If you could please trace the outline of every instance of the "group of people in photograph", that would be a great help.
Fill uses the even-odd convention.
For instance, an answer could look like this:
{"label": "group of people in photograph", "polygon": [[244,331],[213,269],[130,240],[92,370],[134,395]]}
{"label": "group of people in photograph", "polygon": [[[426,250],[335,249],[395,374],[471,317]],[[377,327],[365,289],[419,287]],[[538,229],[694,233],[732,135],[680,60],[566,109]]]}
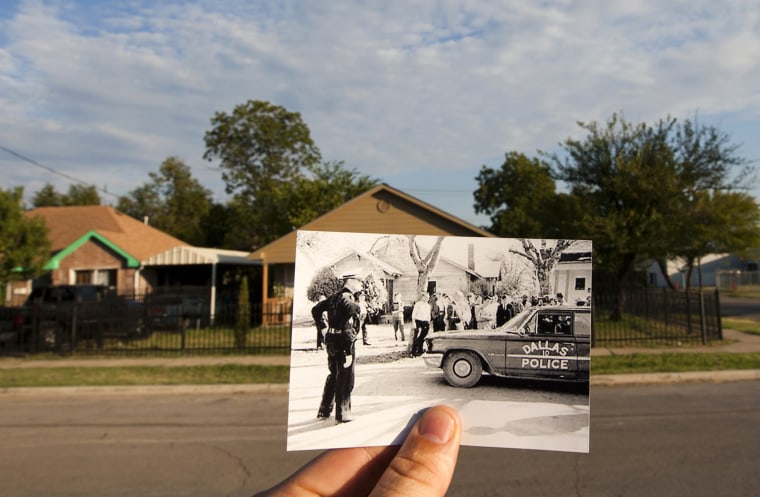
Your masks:
{"label": "group of people in photograph", "polygon": [[[394,332],[395,341],[406,342],[405,324],[406,320],[405,310],[411,307],[411,331],[408,349],[409,354],[414,357],[421,356],[424,351],[424,341],[430,332],[436,332],[475,329],[492,329],[502,326],[521,312],[534,306],[547,305],[562,305],[566,303],[561,292],[550,298],[529,297],[527,294],[515,299],[505,292],[485,297],[472,292],[457,290],[451,295],[445,292],[420,292],[413,303],[404,299],[398,292],[393,295],[390,306],[390,325]],[[351,393],[354,383],[355,343],[361,333],[363,345],[370,346],[367,327],[373,307],[367,301],[366,293],[360,280],[355,278],[347,278],[342,289],[331,296],[322,299],[312,307],[311,313],[317,328],[317,349],[326,348],[329,372],[325,382],[322,398],[317,417],[323,419],[330,417],[334,408],[336,423],[351,422]]]}

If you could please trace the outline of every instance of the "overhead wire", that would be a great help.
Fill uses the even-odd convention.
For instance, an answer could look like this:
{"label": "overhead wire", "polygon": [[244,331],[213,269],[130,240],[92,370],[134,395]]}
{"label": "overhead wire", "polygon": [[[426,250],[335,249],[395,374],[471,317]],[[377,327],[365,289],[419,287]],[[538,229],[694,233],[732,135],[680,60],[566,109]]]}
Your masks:
{"label": "overhead wire", "polygon": [[7,147],[0,145],[0,149],[13,156],[26,162],[73,182],[86,186],[95,188],[96,190],[100,192],[118,199],[120,195],[110,192],[104,188],[100,188],[93,184],[75,177],[69,174],[62,172],[23,155]]}

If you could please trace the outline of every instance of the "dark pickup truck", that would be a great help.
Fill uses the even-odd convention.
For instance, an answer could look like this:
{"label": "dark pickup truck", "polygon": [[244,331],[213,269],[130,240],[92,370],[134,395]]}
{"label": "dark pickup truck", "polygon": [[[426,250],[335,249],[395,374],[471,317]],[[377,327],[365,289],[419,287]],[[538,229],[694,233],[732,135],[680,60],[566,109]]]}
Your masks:
{"label": "dark pickup truck", "polygon": [[34,288],[22,309],[24,314],[24,340],[29,350],[42,351],[70,347],[83,341],[99,343],[108,338],[131,338],[139,336],[144,332],[144,311],[141,305],[129,302],[104,285],[80,284],[82,285],[58,285]]}

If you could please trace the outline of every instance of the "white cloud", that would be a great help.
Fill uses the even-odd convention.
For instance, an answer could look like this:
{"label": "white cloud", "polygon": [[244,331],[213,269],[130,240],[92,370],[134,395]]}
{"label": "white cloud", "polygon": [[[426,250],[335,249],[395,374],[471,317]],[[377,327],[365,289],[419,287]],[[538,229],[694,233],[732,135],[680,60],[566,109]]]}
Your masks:
{"label": "white cloud", "polygon": [[[733,116],[756,127],[760,104],[756,83],[759,79],[760,41],[757,10],[751,2],[652,2],[553,1],[538,3],[516,1],[360,2],[197,2],[186,4],[162,2],[129,8],[113,1],[82,4],[38,0],[21,2],[3,21],[4,39],[0,39],[0,144],[72,174],[74,170],[122,194],[140,184],[170,154],[184,158],[203,182],[223,195],[220,176],[203,161],[203,134],[214,111],[227,111],[249,99],[267,100],[302,113],[325,157],[384,179],[402,178],[432,189],[474,190],[477,171],[484,162],[496,166],[508,149],[533,154],[579,132],[575,121],[601,121],[620,110],[630,119],[654,120],[667,115],[686,118],[699,111],[701,122],[720,123]],[[27,184],[29,192],[39,188],[41,174],[12,170],[13,158],[0,156],[4,184]],[[466,193],[456,214],[471,219],[472,195]],[[461,175],[468,172],[473,182],[462,185]],[[410,191],[419,185],[389,183]]]}

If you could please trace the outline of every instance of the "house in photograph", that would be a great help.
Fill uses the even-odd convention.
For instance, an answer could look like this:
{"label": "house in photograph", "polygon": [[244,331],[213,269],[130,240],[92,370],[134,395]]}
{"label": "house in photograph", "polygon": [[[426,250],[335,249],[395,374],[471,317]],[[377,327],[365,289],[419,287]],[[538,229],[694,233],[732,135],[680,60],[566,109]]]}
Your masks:
{"label": "house in photograph", "polygon": [[577,241],[562,253],[554,271],[554,285],[555,293],[562,293],[566,303],[577,305],[586,305],[591,294],[592,272],[592,247],[590,241]]}
{"label": "house in photograph", "polygon": [[[385,312],[390,312],[392,296],[398,293],[402,296],[406,307],[411,307],[416,300],[418,271],[409,255],[411,241],[405,236],[380,235],[369,252],[363,252],[352,250],[344,256],[329,265],[336,275],[354,274],[363,279],[370,275],[383,287],[383,301],[379,303]],[[474,246],[470,244],[469,263],[465,265],[441,255],[429,275],[426,290],[429,295],[438,292],[447,292],[452,294],[457,290],[468,288],[471,282],[483,279],[483,275],[475,270]]]}
{"label": "house in photograph", "polygon": [[[479,237],[495,237],[490,233],[386,184],[380,184],[340,206],[299,228],[308,231],[325,231],[367,233],[391,233],[395,234]],[[283,294],[276,297],[292,300],[295,276],[296,230],[293,231],[250,254],[250,258],[263,264],[263,300],[269,300],[272,287],[283,288]],[[405,268],[393,268],[403,273]],[[378,259],[384,260],[381,255]]]}

